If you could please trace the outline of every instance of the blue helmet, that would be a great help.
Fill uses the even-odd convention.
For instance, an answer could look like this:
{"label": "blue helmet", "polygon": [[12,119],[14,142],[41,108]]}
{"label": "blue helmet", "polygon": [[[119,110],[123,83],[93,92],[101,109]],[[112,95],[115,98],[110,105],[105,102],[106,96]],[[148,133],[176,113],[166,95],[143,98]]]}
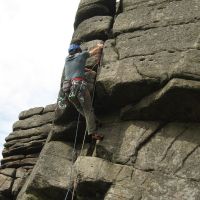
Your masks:
{"label": "blue helmet", "polygon": [[69,47],[68,51],[69,53],[76,52],[76,50],[80,49],[81,51],[81,49],[80,45],[76,44],[71,44]]}

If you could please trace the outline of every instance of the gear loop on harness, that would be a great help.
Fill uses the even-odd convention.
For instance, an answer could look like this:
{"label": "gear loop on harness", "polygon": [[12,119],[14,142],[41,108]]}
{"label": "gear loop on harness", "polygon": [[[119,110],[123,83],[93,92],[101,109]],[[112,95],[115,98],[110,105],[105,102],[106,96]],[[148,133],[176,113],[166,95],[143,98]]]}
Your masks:
{"label": "gear loop on harness", "polygon": [[78,98],[80,100],[83,102],[84,102],[84,95],[83,95],[87,87],[87,83],[83,80],[71,80],[71,85],[70,92],[68,97],[70,101],[73,101]]}

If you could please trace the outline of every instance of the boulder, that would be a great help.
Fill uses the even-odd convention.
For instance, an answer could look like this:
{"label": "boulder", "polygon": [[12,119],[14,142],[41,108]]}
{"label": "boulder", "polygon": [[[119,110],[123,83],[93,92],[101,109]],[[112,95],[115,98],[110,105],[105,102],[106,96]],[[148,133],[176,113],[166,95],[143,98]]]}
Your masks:
{"label": "boulder", "polygon": [[[101,107],[105,107],[109,110],[118,107],[122,107],[122,106],[132,102],[136,102],[145,96],[149,94],[158,89],[160,84],[160,80],[156,78],[152,77],[142,76],[139,72],[138,74],[137,66],[133,64],[132,58],[121,60],[122,61],[113,62],[101,67],[101,71],[97,78],[96,92],[95,107],[100,107],[100,111],[102,110]],[[102,111],[105,112],[105,110]]]}
{"label": "boulder", "polygon": [[26,118],[28,118],[34,115],[37,115],[42,114],[42,113],[44,109],[43,107],[34,107],[36,108],[32,108],[28,110],[22,111],[19,115],[19,119],[22,120]]}
{"label": "boulder", "polygon": [[194,0],[189,1],[187,0],[183,0],[181,1],[173,1],[169,3],[164,6],[162,6],[159,4],[155,4],[151,6],[141,7],[138,8],[133,11],[134,10],[132,10],[125,12],[120,13],[117,17],[114,24],[113,29],[113,33],[116,35],[125,32],[131,32],[135,30],[144,30],[152,28],[169,26],[181,24],[185,24],[197,22],[200,18],[200,4],[198,1]]}
{"label": "boulder", "polygon": [[200,31],[200,22],[192,23],[182,25],[162,27],[151,29],[144,31],[136,31],[132,33],[127,33],[119,35],[116,39],[116,47],[118,50],[119,55],[119,59],[123,59],[128,57],[139,56],[151,55],[159,52],[168,51],[182,51],[189,50],[195,48],[197,43]]}
{"label": "boulder", "polygon": [[120,170],[120,166],[113,167],[113,164],[105,161],[103,159],[88,157],[78,157],[78,158],[75,164],[75,170],[77,173],[74,178],[78,177],[79,182],[78,180],[76,191],[78,198],[83,199],[81,198],[90,199],[95,199],[99,200],[102,199],[112,183],[119,172]]}
{"label": "boulder", "polygon": [[20,141],[24,139],[30,138],[36,136],[36,137],[39,136],[44,136],[45,138],[45,134],[47,138],[49,132],[51,129],[52,125],[50,124],[46,124],[39,127],[33,128],[32,128],[25,130],[21,130],[15,131],[10,134],[9,135],[5,140],[9,143],[10,141],[15,140],[19,141],[20,139]]}
{"label": "boulder", "polygon": [[32,141],[28,143],[22,145],[22,146],[10,148],[4,148],[3,152],[2,153],[4,157],[16,155],[18,155],[31,154],[40,152],[46,140],[47,139],[43,140]]}
{"label": "boulder", "polygon": [[79,180],[77,184],[76,197],[81,199],[104,199],[108,200],[119,199],[143,199],[141,200],[150,199],[157,199],[161,197],[164,200],[173,199],[171,200],[181,199],[185,200],[190,199],[198,199],[200,196],[199,188],[200,184],[197,182],[191,180],[179,178],[175,176],[166,174],[159,171],[148,172],[137,169],[130,166],[126,166],[112,163],[99,158],[91,157],[79,157],[75,164],[76,169]]}
{"label": "boulder", "polygon": [[74,24],[75,30],[79,24],[83,21],[89,18],[96,16],[106,16],[110,15],[110,16],[114,15],[115,11],[115,0],[81,0],[79,4],[79,6],[76,15]]}
{"label": "boulder", "polygon": [[74,43],[78,43],[82,41],[86,41],[98,39],[103,40],[107,39],[109,33],[111,28],[112,18],[113,17],[107,16],[96,16],[86,20],[79,24],[73,35],[72,42]]}
{"label": "boulder", "polygon": [[57,104],[52,104],[45,106],[45,107],[43,111],[43,113],[51,112],[55,111],[56,105]]}
{"label": "boulder", "polygon": [[48,112],[50,113],[46,113],[42,115],[35,115],[29,118],[22,120],[20,120],[14,123],[13,126],[13,130],[15,131],[20,129],[24,130],[22,129],[28,129],[41,126],[42,125],[47,124],[53,122],[54,118],[54,112]]}
{"label": "boulder", "polygon": [[91,4],[87,6],[81,8],[79,3],[79,7],[77,11],[75,20],[74,25],[75,30],[82,21],[83,23],[83,21],[95,16],[107,16],[111,15],[111,14],[108,7],[105,6],[101,4]]}
{"label": "boulder", "polygon": [[26,158],[22,159],[13,161],[9,161],[5,162],[5,160],[1,166],[3,168],[16,168],[24,166],[34,166],[38,158]]}
{"label": "boulder", "polygon": [[34,199],[52,200],[56,198],[59,199],[64,199],[68,187],[71,187],[71,182],[70,175],[72,162],[70,161],[72,158],[72,152],[73,148],[68,144],[64,142],[54,141],[50,141],[52,142],[47,143],[41,153],[39,160],[35,166],[31,174],[17,197],[17,200],[24,200],[32,197]]}
{"label": "boulder", "polygon": [[25,158],[25,155],[14,155],[16,156],[11,156],[3,158],[1,161],[1,165],[3,165],[9,162],[13,162],[17,160],[21,160],[21,159]]}
{"label": "boulder", "polygon": [[4,147],[8,148],[13,147],[11,148],[22,146],[25,144],[30,142],[33,141],[39,140],[46,139],[48,135],[43,133],[41,135],[37,136],[33,136],[29,138],[26,138],[18,140],[13,140],[9,142],[5,143]]}
{"label": "boulder", "polygon": [[187,121],[200,122],[200,110],[199,106],[200,96],[200,82],[198,81],[179,79],[173,79],[166,84],[163,88],[144,98],[136,105],[129,105],[121,109],[121,118],[125,120],[135,119],[146,120],[159,120],[182,121],[189,122]]}

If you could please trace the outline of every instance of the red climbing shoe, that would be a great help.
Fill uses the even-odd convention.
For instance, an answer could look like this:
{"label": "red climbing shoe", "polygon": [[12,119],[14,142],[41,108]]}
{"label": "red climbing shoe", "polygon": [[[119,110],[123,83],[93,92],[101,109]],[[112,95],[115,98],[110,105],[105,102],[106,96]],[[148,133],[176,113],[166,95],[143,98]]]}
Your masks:
{"label": "red climbing shoe", "polygon": [[91,135],[93,140],[98,140],[102,141],[104,137],[102,134],[96,133],[94,133]]}

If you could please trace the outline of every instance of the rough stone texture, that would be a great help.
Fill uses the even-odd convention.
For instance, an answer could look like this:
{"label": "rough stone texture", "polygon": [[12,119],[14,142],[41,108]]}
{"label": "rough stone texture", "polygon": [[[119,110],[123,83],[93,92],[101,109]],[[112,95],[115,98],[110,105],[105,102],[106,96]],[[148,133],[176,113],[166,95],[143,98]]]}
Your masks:
{"label": "rough stone texture", "polygon": [[24,184],[25,182],[25,178],[16,178],[13,184],[12,189],[12,194],[15,198],[17,196],[20,190]]}
{"label": "rough stone texture", "polygon": [[54,112],[48,112],[50,113],[46,113],[42,115],[35,115],[31,117],[24,120],[20,120],[14,123],[13,128],[14,132],[16,130],[23,129],[21,130],[25,129],[28,129],[40,126],[45,124],[50,123],[53,121],[55,114],[54,116]]}
{"label": "rough stone texture", "polygon": [[[75,134],[77,126],[77,121],[73,121],[75,122],[71,122],[66,125],[55,125],[52,129],[50,134],[51,134],[50,140],[53,141],[68,141],[73,143],[75,139]],[[78,126],[79,126],[77,134],[77,140],[78,142],[82,142],[84,136],[85,124],[84,122],[80,121]]]}
{"label": "rough stone texture", "polygon": [[79,4],[78,10],[77,11],[75,20],[74,25],[75,28],[83,21],[94,16],[103,16],[114,15],[115,9],[115,0],[81,0]]}
{"label": "rough stone texture", "polygon": [[71,187],[71,181],[70,177],[72,161],[71,160],[76,158],[72,157],[73,150],[72,146],[64,142],[55,141],[47,143],[44,148],[40,156],[39,160],[35,166],[32,173],[26,182],[17,198],[18,200],[22,200],[30,198],[40,198],[44,200],[49,199],[53,199],[52,200],[56,198],[60,199],[64,199],[65,195],[67,191],[67,188]]}
{"label": "rough stone texture", "polygon": [[182,51],[194,48],[198,39],[200,31],[200,22],[192,23],[182,25],[161,27],[144,31],[137,31],[135,32],[122,34],[117,37],[116,47],[117,47],[119,54],[119,58],[121,59],[133,56],[138,56],[154,54],[163,51],[171,51],[169,50],[178,51]]}
{"label": "rough stone texture", "polygon": [[141,30],[142,30],[159,27],[165,27],[165,26],[181,24],[193,23],[199,20],[200,18],[200,9],[199,2],[195,0],[184,0],[180,1],[173,1],[167,4],[163,5],[156,4],[151,6],[143,7],[143,6],[137,9],[126,12],[124,12],[118,15],[116,19],[114,24],[113,31],[116,35],[117,34],[124,32],[128,32],[140,29]]}
{"label": "rough stone texture", "polygon": [[105,135],[105,139],[97,145],[96,150],[96,156],[99,157],[109,160],[115,163],[117,163],[129,165],[134,161],[137,155],[137,152],[145,141],[146,141],[154,134],[157,129],[159,129],[160,125],[158,122],[149,122],[135,121],[132,121],[128,122],[121,122],[105,125],[98,131]]}
{"label": "rough stone texture", "polygon": [[35,107],[37,108],[32,108],[28,110],[24,111],[22,111],[19,115],[19,119],[22,120],[26,118],[30,117],[37,114],[41,114],[43,112],[44,108],[42,107]]}
{"label": "rough stone texture", "polygon": [[133,13],[136,9],[137,9],[141,7],[145,7],[145,6],[149,7],[157,5],[160,5],[161,7],[168,4],[169,3],[173,2],[174,1],[178,1],[176,0],[172,0],[168,1],[164,0],[150,0],[152,1],[146,0],[142,0],[144,1],[138,0],[123,0],[122,3],[123,8],[124,12],[130,10],[134,9]]}
{"label": "rough stone texture", "polygon": [[28,154],[33,153],[40,152],[40,151],[42,148],[46,140],[44,139],[45,140],[33,141],[30,142],[17,147],[11,148],[4,148],[3,153],[2,151],[3,156],[8,156],[22,154]]}
{"label": "rough stone texture", "polygon": [[[55,103],[54,105],[49,105],[44,108],[42,107],[32,108],[26,111],[21,112],[20,116],[20,120],[16,123],[22,128],[28,128],[25,130],[15,130],[11,133],[9,135],[6,139],[6,143],[4,145],[4,149],[2,153],[4,158],[1,160],[0,173],[5,179],[5,176],[8,177],[4,184],[0,186],[0,198],[16,199],[16,197],[25,182],[26,179],[31,172],[34,166],[38,159],[39,154],[42,148],[51,129],[52,125],[51,123],[53,119],[53,107],[55,107]],[[51,121],[47,120],[51,118]],[[38,126],[40,127],[33,127]]]}
{"label": "rough stone texture", "polygon": [[10,177],[14,177],[16,173],[16,172],[15,168],[9,168],[5,169],[1,169],[0,171],[0,174],[2,174]]}
{"label": "rough stone texture", "polygon": [[13,182],[13,178],[12,178],[8,176],[6,176],[2,174],[0,174],[0,187],[1,185],[0,190],[0,194],[4,195],[8,195],[9,197],[9,194],[11,191],[12,186]]}
{"label": "rough stone texture", "polygon": [[88,41],[91,40],[98,39],[102,39],[102,40],[106,39],[109,33],[110,27],[111,27],[112,17],[108,16],[96,16],[94,17],[93,17],[84,21],[78,26],[73,35],[72,42]]}
{"label": "rough stone texture", "polygon": [[[198,160],[194,160],[190,164],[190,168],[187,167],[188,172],[184,176],[179,170],[185,170],[184,167],[186,160],[192,158],[189,156],[194,156],[195,151],[199,151],[199,145],[200,139],[199,132],[200,128],[199,124],[191,123],[170,123],[165,126],[159,131],[157,133],[139,152],[135,165],[137,169],[138,168],[146,171],[151,170],[161,171],[170,174],[176,174],[180,177],[199,181],[199,172],[195,171],[196,170],[192,166],[197,164]],[[194,172],[195,176],[192,175]]]}
{"label": "rough stone texture", "polygon": [[[54,111],[54,106],[46,106],[42,113],[31,116],[15,124],[15,129],[6,140],[2,163],[5,166],[16,166],[16,175],[8,176],[13,178],[11,187],[0,192],[0,198],[9,196],[15,198],[26,178],[30,174],[18,196],[17,200],[63,199],[67,188],[72,188],[72,183],[69,179],[71,162],[78,158],[73,167],[75,173],[72,180],[78,176],[75,191],[75,199],[80,200],[158,200],[200,200],[200,180],[199,159],[200,151],[199,146],[200,138],[199,134],[200,128],[199,118],[200,44],[200,0],[124,0],[119,3],[116,9],[114,0],[82,0],[78,9],[75,22],[75,31],[72,42],[83,42],[82,48],[86,49],[101,41],[105,41],[100,71],[98,71],[94,108],[98,118],[104,124],[97,130],[105,135],[104,141],[93,144],[86,136],[86,145],[80,155],[81,144],[85,130],[84,117],[80,121],[76,146],[76,150],[73,154],[75,159],[72,159],[72,150],[74,143],[76,124],[78,115],[71,105],[63,110],[55,109],[55,123],[53,127],[47,119]],[[86,64],[90,68],[97,62],[93,56]],[[34,161],[38,156],[42,147],[43,151],[34,168]],[[43,144],[49,132],[49,136],[43,148]],[[4,174],[12,173],[4,170]],[[117,12],[113,17],[115,8]],[[42,116],[47,116],[44,120]]]}
{"label": "rough stone texture", "polygon": [[200,99],[200,82],[196,81],[180,79],[172,79],[167,85],[158,91],[142,99],[139,103],[134,106],[130,105],[122,109],[121,116],[123,119],[134,119],[155,120],[167,120],[174,121],[172,120],[187,121],[200,121],[200,109],[199,105]]}
{"label": "rough stone texture", "polygon": [[17,140],[19,141],[19,138],[21,142],[21,139],[25,139],[30,138],[36,136],[47,135],[51,129],[52,124],[46,124],[43,126],[38,127],[34,128],[31,128],[27,130],[23,130],[15,131],[8,135],[10,136],[6,137],[6,140],[8,143],[14,140],[14,141]]}
{"label": "rough stone texture", "polygon": [[120,107],[129,103],[136,101],[149,94],[158,88],[160,81],[154,78],[146,77],[142,77],[137,71],[137,67],[132,63],[131,58],[124,60],[110,63],[104,66],[102,66],[101,71],[97,79],[97,106],[102,106],[104,107],[109,105],[109,107]]}
{"label": "rough stone texture", "polygon": [[102,58],[103,63],[101,64],[105,65],[109,63],[114,62],[118,60],[118,53],[116,47],[115,49],[116,41],[113,39],[109,39],[111,40],[107,40],[104,45],[103,53],[102,57],[103,55],[103,60]]}
{"label": "rough stone texture", "polygon": [[44,108],[43,113],[51,112],[55,111],[56,107],[56,104],[52,104],[48,105]]}
{"label": "rough stone texture", "polygon": [[123,200],[131,199],[141,200],[150,199],[160,199],[164,200],[173,199],[181,199],[185,200],[190,199],[198,199],[200,196],[199,188],[200,184],[198,182],[182,179],[165,174],[161,172],[145,172],[131,167],[120,165],[114,164],[98,158],[86,157],[80,157],[77,161],[75,165],[79,177],[79,181],[77,187],[77,194],[78,198],[83,199],[104,199],[108,200],[119,199],[125,199]]}

